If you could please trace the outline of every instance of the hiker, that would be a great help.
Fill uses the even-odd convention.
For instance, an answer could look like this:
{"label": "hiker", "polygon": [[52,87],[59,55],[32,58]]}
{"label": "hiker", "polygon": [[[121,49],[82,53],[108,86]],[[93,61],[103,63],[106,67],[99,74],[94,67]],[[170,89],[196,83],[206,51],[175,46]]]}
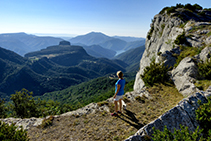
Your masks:
{"label": "hiker", "polygon": [[[117,82],[115,84],[115,93],[113,97],[114,99],[115,108],[115,112],[110,115],[114,116],[117,116],[119,112],[121,115],[122,111],[122,99],[124,94],[125,80],[124,78],[123,80],[123,75],[122,71],[118,71],[117,74],[118,78],[119,78]],[[119,106],[118,105],[117,101],[118,103],[119,101]],[[118,108],[118,106],[119,107],[119,111]]]}

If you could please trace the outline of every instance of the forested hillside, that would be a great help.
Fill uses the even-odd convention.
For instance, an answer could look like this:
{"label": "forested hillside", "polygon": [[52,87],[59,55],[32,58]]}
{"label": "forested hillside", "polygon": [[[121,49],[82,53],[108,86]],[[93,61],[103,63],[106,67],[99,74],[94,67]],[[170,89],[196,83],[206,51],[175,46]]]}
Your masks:
{"label": "forested hillside", "polygon": [[78,84],[89,80],[95,78],[106,75],[106,74],[113,73],[119,70],[125,71],[125,70],[118,61],[114,61],[104,58],[98,58],[98,59],[87,54],[83,48],[79,46],[71,46],[70,43],[64,45],[60,41],[60,45],[48,47],[37,52],[29,53],[27,56],[31,58],[25,58],[11,51],[1,48],[0,49],[1,57],[0,55],[1,63],[1,76],[0,82],[1,86],[0,88],[1,96],[4,97],[13,93],[17,90],[24,88],[28,89],[29,91],[33,91],[35,96],[38,95],[42,95],[46,92],[61,90],[70,86]]}
{"label": "forested hillside", "polygon": [[125,69],[129,72],[133,71],[137,71],[139,70],[139,66],[140,60],[145,49],[145,46],[141,46],[133,49],[131,49],[121,54],[114,57],[114,59],[118,59],[126,63],[127,64],[128,64],[127,68]]}

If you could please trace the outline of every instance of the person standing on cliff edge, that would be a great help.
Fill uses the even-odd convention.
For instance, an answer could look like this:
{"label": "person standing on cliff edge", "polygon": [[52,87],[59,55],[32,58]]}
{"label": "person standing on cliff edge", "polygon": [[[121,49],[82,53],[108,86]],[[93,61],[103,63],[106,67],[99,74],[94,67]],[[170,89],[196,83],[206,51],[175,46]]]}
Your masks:
{"label": "person standing on cliff edge", "polygon": [[[125,79],[123,79],[123,75],[122,71],[118,71],[117,74],[118,78],[119,78],[117,82],[115,84],[115,93],[113,97],[114,99],[115,108],[115,112],[110,115],[114,116],[117,116],[119,112],[121,115],[122,111],[122,101],[124,93],[125,83]],[[119,111],[118,108],[118,103],[116,102],[119,102]]]}

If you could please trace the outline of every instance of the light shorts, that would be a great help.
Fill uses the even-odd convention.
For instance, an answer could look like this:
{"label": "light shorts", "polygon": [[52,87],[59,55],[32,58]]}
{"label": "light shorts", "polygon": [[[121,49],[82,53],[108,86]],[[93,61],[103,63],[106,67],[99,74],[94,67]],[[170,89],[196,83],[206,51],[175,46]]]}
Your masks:
{"label": "light shorts", "polygon": [[118,101],[123,98],[123,95],[116,95],[116,98],[114,98],[114,101]]}

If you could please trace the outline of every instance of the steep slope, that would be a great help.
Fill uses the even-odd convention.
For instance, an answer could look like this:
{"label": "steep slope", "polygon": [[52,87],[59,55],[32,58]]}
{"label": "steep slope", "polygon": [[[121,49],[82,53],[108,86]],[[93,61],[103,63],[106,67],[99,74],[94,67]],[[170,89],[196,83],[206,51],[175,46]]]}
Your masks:
{"label": "steep slope", "polygon": [[145,46],[142,46],[137,48],[131,49],[119,55],[114,57],[114,59],[118,59],[128,64],[128,67],[125,69],[130,72],[131,71],[138,71],[139,67],[139,63],[141,58],[142,58],[142,54],[144,53]]}
{"label": "steep slope", "polygon": [[116,52],[110,49],[108,49],[104,48],[99,45],[95,45],[87,46],[83,45],[83,47],[89,55],[90,55],[97,58],[107,58],[109,59],[115,56]]}
{"label": "steep slope", "polygon": [[124,41],[119,39],[113,38],[111,39],[100,43],[99,45],[105,48],[115,50],[113,51],[123,50],[124,48],[127,44],[128,43]]}
{"label": "steep slope", "polygon": [[[210,26],[211,17],[209,9],[204,9],[198,5],[193,6],[189,4],[185,5],[178,4],[177,6],[167,7],[162,10],[159,14],[155,15],[153,20],[151,24],[151,28],[148,33],[145,46],[145,50],[140,63],[140,69],[136,76],[136,80],[134,86],[134,91],[140,91],[145,85],[143,81],[140,76],[144,72],[144,68],[149,65],[152,59],[155,59],[156,62],[164,62],[165,65],[172,66],[178,61],[180,62],[182,60],[177,60],[177,56],[180,56],[181,50],[185,52],[184,48],[189,48],[193,50],[199,50],[204,48],[210,46],[210,39],[209,34],[210,30],[209,26]],[[188,70],[189,74],[181,74],[181,76],[188,75],[187,79],[183,79],[186,77],[182,77],[180,81],[174,80],[174,82],[178,82],[178,84],[182,84],[184,87],[180,87],[175,84],[178,88],[179,92],[189,88],[188,92],[195,90],[195,87],[193,83],[187,82],[190,80],[195,80],[197,72],[196,71],[197,66],[191,58],[190,60],[180,65],[181,66],[191,65],[190,63],[191,61],[193,67],[184,69],[184,73]],[[191,57],[194,55],[200,55],[196,53],[197,54],[188,54],[184,57]],[[185,95],[189,95],[185,91]],[[194,30],[194,33],[189,32]],[[177,73],[173,73],[172,76],[176,74]],[[182,69],[179,70],[182,72]]]}
{"label": "steep slope", "polygon": [[5,49],[1,47],[0,48],[0,58],[4,60],[10,61],[14,63],[21,64],[23,64],[28,60],[19,55],[9,50]]}

